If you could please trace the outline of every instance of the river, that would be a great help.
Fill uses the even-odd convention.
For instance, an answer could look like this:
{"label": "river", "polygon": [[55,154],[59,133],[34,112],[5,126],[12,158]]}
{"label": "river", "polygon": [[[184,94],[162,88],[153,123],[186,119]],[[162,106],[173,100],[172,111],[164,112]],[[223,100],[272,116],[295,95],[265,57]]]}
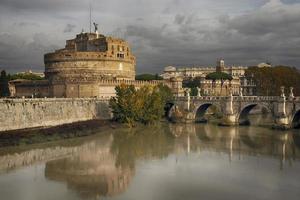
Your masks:
{"label": "river", "polygon": [[300,195],[300,135],[299,130],[292,130],[284,132],[273,130],[267,127],[254,126],[240,127],[222,127],[212,124],[170,124],[165,123],[149,127],[140,126],[133,129],[118,128],[109,130],[90,136],[49,143],[7,148],[0,149],[0,200],[50,200],[103,199],[148,200],[218,199],[269,200],[281,199],[298,200]]}

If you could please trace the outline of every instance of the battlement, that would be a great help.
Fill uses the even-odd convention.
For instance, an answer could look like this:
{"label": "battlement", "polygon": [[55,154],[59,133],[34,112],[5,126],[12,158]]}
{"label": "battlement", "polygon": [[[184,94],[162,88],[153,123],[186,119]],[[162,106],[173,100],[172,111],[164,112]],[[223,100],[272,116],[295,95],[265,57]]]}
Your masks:
{"label": "battlement", "polygon": [[61,51],[57,51],[59,52],[45,54],[44,58],[45,64],[48,63],[54,62],[71,61],[99,61],[101,60],[114,61],[131,62],[135,62],[135,57],[133,56],[121,58],[118,58],[117,55],[110,54],[106,52],[77,52]]}
{"label": "battlement", "polygon": [[123,84],[130,85],[134,85],[136,87],[140,87],[146,85],[152,85],[154,86],[160,84],[164,84],[164,85],[168,84],[168,82],[160,80],[147,81],[133,80],[100,80],[99,83],[101,85],[113,85],[115,86]]}

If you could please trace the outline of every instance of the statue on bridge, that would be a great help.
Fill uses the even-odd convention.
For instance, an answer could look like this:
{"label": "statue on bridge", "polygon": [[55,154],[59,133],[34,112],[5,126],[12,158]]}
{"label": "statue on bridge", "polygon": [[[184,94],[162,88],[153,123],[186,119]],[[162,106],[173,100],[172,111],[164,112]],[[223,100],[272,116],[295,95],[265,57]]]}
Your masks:
{"label": "statue on bridge", "polygon": [[294,95],[293,92],[294,88],[292,87],[290,87],[290,90],[289,99],[292,100],[294,99]]}
{"label": "statue on bridge", "polygon": [[201,97],[201,88],[197,87],[197,96],[200,97]]}
{"label": "statue on bridge", "polygon": [[240,92],[239,96],[242,97],[243,97],[243,88],[241,86],[240,91]]}
{"label": "statue on bridge", "polygon": [[285,87],[283,86],[280,87],[281,93],[281,97],[283,98],[287,97],[285,95]]}

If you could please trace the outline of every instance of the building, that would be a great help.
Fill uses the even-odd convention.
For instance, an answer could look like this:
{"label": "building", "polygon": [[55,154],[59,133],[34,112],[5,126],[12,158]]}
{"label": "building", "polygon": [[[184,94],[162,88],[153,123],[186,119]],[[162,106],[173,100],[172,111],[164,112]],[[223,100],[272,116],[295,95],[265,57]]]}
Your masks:
{"label": "building", "polygon": [[269,63],[261,63],[257,65],[258,68],[271,67],[273,66]]}
{"label": "building", "polygon": [[135,58],[132,54],[127,42],[121,39],[104,36],[96,32],[94,33],[81,33],[77,35],[75,39],[67,40],[65,48],[58,50],[53,53],[49,53],[44,56],[45,68],[45,75],[50,85],[50,96],[61,97],[86,97],[101,96],[101,92],[99,90],[99,83],[103,80],[135,80]]}
{"label": "building", "polygon": [[227,80],[221,81],[223,80],[218,80],[212,81],[214,80],[210,80],[202,79],[204,80],[200,80],[200,87],[202,95],[207,96],[227,96],[231,93],[236,96],[237,96],[240,94],[240,90],[241,86],[239,79]]}
{"label": "building", "polygon": [[89,97],[110,97],[115,95],[115,87],[123,83],[135,85],[138,88],[146,84],[155,85],[164,81],[135,81],[135,71],[136,61],[135,57],[132,53],[129,44],[123,39],[108,37],[98,33],[96,26],[94,33],[80,33],[73,39],[67,40],[64,48],[44,55],[45,71],[45,80],[39,81],[17,80],[9,82],[10,93],[12,97],[56,97],[60,98],[64,97],[68,98]]}
{"label": "building", "polygon": [[221,71],[229,74],[233,77],[235,77],[239,78],[245,76],[245,72],[248,67],[242,66],[225,66],[225,61],[223,60],[219,60],[216,66],[210,66],[206,67],[202,66],[196,67],[184,67],[178,68],[171,66],[166,67],[161,75],[165,80],[174,77],[182,76],[185,79],[199,77],[207,77],[205,76],[216,71]]}
{"label": "building", "polygon": [[[235,95],[239,95],[242,91],[244,95],[250,96],[255,95],[255,85],[252,79],[247,78],[245,75],[246,69],[249,67],[241,66],[226,66],[224,59],[219,59],[215,67],[210,66],[208,67],[197,67],[187,68],[189,67],[178,68],[171,66],[166,67],[161,75],[164,80],[170,80],[176,77],[180,77],[184,80],[187,80],[196,78],[200,78],[200,83],[199,88],[201,88],[202,94],[207,95],[228,95],[231,91]],[[223,81],[219,80],[215,81],[209,80],[205,80],[207,75],[214,72],[223,72],[228,74],[232,76],[232,80]]]}
{"label": "building", "polygon": [[37,76],[41,78],[44,78],[45,76],[45,74],[41,72],[33,72],[32,70],[29,70],[22,72],[16,74],[25,75],[33,75]]}

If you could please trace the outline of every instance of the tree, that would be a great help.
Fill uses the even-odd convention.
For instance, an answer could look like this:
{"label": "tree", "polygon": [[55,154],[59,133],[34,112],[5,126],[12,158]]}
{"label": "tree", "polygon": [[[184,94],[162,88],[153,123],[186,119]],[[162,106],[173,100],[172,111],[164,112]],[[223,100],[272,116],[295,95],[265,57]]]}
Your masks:
{"label": "tree", "polygon": [[3,70],[1,71],[0,82],[0,97],[4,97],[9,96],[9,88],[8,86],[9,76],[7,75],[5,70]]}
{"label": "tree", "polygon": [[294,94],[296,95],[300,95],[300,72],[296,68],[285,66],[277,66],[271,68],[267,67],[263,68],[253,67],[249,67],[246,71],[246,77],[253,79],[256,85],[257,94],[259,95],[268,96],[276,96],[280,95],[280,87],[284,85],[287,89],[290,87],[294,87]]}
{"label": "tree", "polygon": [[191,90],[190,95],[193,96],[197,96],[198,94],[197,86],[198,88],[200,85],[200,79],[202,78],[198,77],[195,77],[197,78],[191,78],[183,81],[183,87],[186,88],[190,88]]}
{"label": "tree", "polygon": [[132,109],[136,108],[133,103],[133,99],[136,91],[133,85],[130,85],[130,86],[122,84],[123,85],[118,86],[115,88],[116,92],[116,98],[112,98],[110,101],[110,106],[112,110],[114,116],[114,120],[115,120],[121,123],[126,123],[132,126],[135,120],[136,116],[134,116],[134,110]]}
{"label": "tree", "polygon": [[150,81],[151,80],[160,80],[164,79],[157,74],[153,75],[154,74],[139,74],[141,75],[137,75],[135,79],[138,80]]}
{"label": "tree", "polygon": [[223,72],[215,72],[208,74],[206,77],[206,79],[215,81],[216,80],[231,80],[233,79],[231,75]]}
{"label": "tree", "polygon": [[144,86],[137,90],[131,85],[124,85],[124,84],[116,87],[116,96],[110,100],[110,106],[112,110],[115,120],[121,123],[127,123],[130,127],[134,126],[136,122],[139,122],[145,124],[153,123],[163,117],[165,113],[165,106],[167,103],[172,101],[172,94],[170,89],[165,86],[161,85],[153,86]]}

